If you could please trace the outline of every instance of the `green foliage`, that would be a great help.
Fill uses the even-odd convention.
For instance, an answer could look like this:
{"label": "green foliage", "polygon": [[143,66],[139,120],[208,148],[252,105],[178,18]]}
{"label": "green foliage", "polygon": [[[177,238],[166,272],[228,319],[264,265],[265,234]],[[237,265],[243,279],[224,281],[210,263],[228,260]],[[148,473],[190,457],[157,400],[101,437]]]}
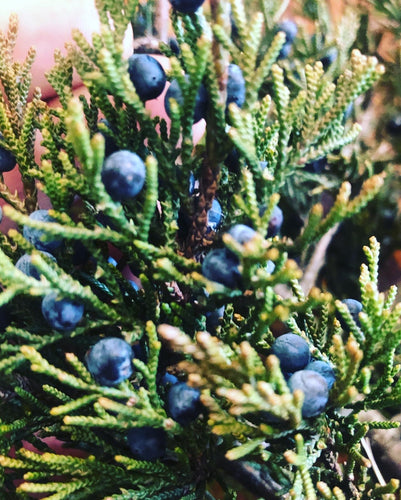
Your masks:
{"label": "green foliage", "polygon": [[399,0],[387,0],[383,1],[375,0],[369,0],[376,10],[382,14],[384,14],[385,18],[390,21],[394,21],[399,25],[401,21],[400,12],[400,4]]}
{"label": "green foliage", "polygon": [[[345,304],[326,291],[307,285],[305,269],[312,263],[322,241],[339,223],[360,213],[382,188],[386,174],[380,171],[364,174],[353,191],[350,162],[341,162],[341,149],[355,142],[361,128],[343,117],[348,107],[380,78],[384,70],[377,60],[353,48],[359,19],[348,10],[342,20],[348,28],[337,63],[326,71],[319,59],[329,46],[337,46],[343,32],[332,23],[324,1],[304,1],[305,12],[316,24],[315,42],[303,31],[294,43],[294,61],[277,59],[286,38],[276,29],[287,2],[246,3],[241,0],[211,2],[210,8],[190,15],[172,12],[172,22],[181,51],[169,59],[168,80],[178,79],[184,104],[171,103],[171,121],[149,113],[129,78],[121,42],[127,27],[138,14],[138,1],[97,0],[101,29],[89,42],[76,30],[65,57],[56,51],[54,68],[46,76],[60,97],[60,107],[51,110],[40,98],[39,90],[28,100],[33,49],[23,63],[14,63],[12,56],[18,21],[12,16],[8,34],[0,34],[0,79],[5,93],[0,102],[2,145],[16,156],[24,187],[24,200],[10,192],[1,177],[0,196],[7,204],[3,212],[18,225],[0,238],[0,306],[6,306],[12,318],[0,332],[0,371],[2,376],[0,408],[1,486],[5,494],[27,499],[32,493],[44,493],[48,499],[170,499],[211,498],[220,487],[226,498],[234,498],[239,489],[262,498],[326,499],[357,498],[393,498],[398,482],[377,485],[362,445],[369,428],[390,428],[393,424],[360,421],[361,410],[393,407],[401,402],[400,366],[396,362],[401,336],[396,286],[384,294],[378,285],[380,244],[373,236],[364,248],[366,262],[361,267],[359,286],[363,309],[357,322]],[[307,340],[312,357],[332,363],[337,376],[327,406],[318,417],[302,419],[303,391],[291,393],[277,358],[269,353],[275,336],[289,330]],[[123,203],[114,202],[105,189],[101,176],[106,140],[114,141],[117,148],[133,150],[146,162],[146,186],[136,198]],[[119,336],[143,353],[133,359],[134,375],[115,387],[100,386],[86,369],[85,354],[100,338]],[[202,415],[186,427],[171,419],[166,401],[168,388],[159,381],[166,370],[201,391]],[[40,299],[52,292],[85,305],[84,319],[71,331],[52,330],[40,313]],[[225,246],[238,257],[242,286],[232,289],[203,277],[201,263],[209,250]],[[127,441],[128,429],[147,426],[163,429],[167,436],[167,454],[155,462],[132,458]],[[299,233],[266,237],[275,205],[292,201],[290,194],[299,191],[293,203],[305,225]],[[231,103],[226,111],[228,63],[238,64],[246,81],[246,100],[242,109]],[[63,239],[55,263],[33,247],[22,235],[22,226],[43,231],[45,240]],[[209,101],[203,138],[194,146],[192,116],[200,83],[206,85]],[[53,222],[46,223],[28,218],[38,207],[36,181],[51,201]],[[227,232],[234,223],[252,224],[257,234],[242,245]],[[305,168],[311,161],[328,156],[332,162],[330,176],[308,173]],[[21,254],[29,253],[41,279],[26,275],[14,266]],[[223,222],[210,230],[207,213],[216,197],[223,207]],[[78,71],[91,96],[72,97],[72,70]],[[214,331],[206,332],[208,315],[225,306]],[[328,186],[336,193],[329,209],[317,196]],[[34,139],[39,130],[44,150],[38,163],[34,158]],[[235,147],[239,165],[232,169],[225,160]],[[198,182],[191,193],[188,189],[192,174]],[[77,253],[89,253],[86,259],[76,261]],[[230,11],[238,33],[231,32]],[[134,279],[140,290],[135,290],[127,278]],[[108,259],[117,256],[116,268]],[[57,452],[63,442],[69,449]],[[108,126],[98,121],[105,116]]]}

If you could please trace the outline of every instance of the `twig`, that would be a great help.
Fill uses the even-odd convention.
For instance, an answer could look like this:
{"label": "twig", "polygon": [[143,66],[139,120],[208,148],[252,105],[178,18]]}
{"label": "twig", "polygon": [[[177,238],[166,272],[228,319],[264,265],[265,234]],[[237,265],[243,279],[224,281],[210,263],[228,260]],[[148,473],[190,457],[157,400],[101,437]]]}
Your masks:
{"label": "twig", "polygon": [[376,461],[370,444],[370,440],[365,437],[361,439],[361,444],[365,451],[371,463],[372,467],[373,470],[377,478],[379,483],[381,486],[385,486],[386,482],[384,478],[381,473]]}
{"label": "twig", "polygon": [[169,10],[170,8],[168,0],[158,0],[156,4],[155,15],[155,25],[157,32],[159,40],[167,44],[168,39],[169,27],[170,23],[169,18]]}
{"label": "twig", "polygon": [[329,230],[319,241],[316,246],[312,256],[306,268],[302,279],[300,284],[306,296],[308,294],[311,288],[315,285],[318,274],[324,264],[327,248],[331,241],[334,235],[338,228],[338,224],[337,224]]}

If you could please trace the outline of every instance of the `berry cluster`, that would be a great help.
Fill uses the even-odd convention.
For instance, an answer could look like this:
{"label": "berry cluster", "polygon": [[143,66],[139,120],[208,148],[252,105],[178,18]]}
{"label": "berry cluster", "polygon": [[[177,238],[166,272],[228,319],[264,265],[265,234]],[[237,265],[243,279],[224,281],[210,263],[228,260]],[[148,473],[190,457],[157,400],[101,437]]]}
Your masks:
{"label": "berry cluster", "polygon": [[[43,317],[52,328],[63,331],[72,331],[82,319],[84,312],[84,308],[83,304],[77,302],[61,296],[56,292],[52,292],[43,297],[41,305],[41,309]],[[56,257],[52,254],[62,247],[63,241],[59,239],[52,239],[45,236],[45,231],[28,225],[24,225],[23,230],[23,235],[27,241],[33,245],[39,252],[41,256],[50,261],[56,262]],[[32,256],[28,254],[23,254],[17,261],[15,265],[17,269],[25,274],[38,280],[42,279],[41,278],[40,272],[32,261]],[[29,218],[33,221],[46,224],[57,223],[55,219],[51,217],[48,210],[36,210],[30,214]]]}
{"label": "berry cluster", "polygon": [[[129,343],[118,337],[107,337],[98,341],[86,354],[86,365],[91,374],[98,383],[105,386],[114,387],[128,379],[135,374],[133,366],[133,360],[136,354],[143,359],[143,354],[137,345],[134,350]],[[200,391],[187,385],[183,382],[179,382],[177,378],[166,372],[160,379],[160,386],[169,387],[166,400],[166,411],[168,415],[182,426],[186,426],[196,419],[202,411],[202,406],[200,400]],[[127,438],[133,457],[139,460],[155,460],[164,457],[166,446],[166,434],[164,429],[146,426],[132,428],[128,431]]]}
{"label": "berry cluster", "polygon": [[304,418],[314,417],[320,414],[325,408],[327,404],[329,396],[329,392],[335,381],[335,374],[333,369],[329,363],[319,360],[312,360],[308,343],[301,336],[291,333],[286,333],[277,338],[274,342],[271,348],[272,353],[279,359],[281,369],[287,380],[288,385],[291,391],[300,390],[304,393],[304,399],[302,409],[302,414]]}
{"label": "berry cluster", "polygon": [[[233,289],[242,287],[242,278],[239,266],[241,261],[238,256],[228,248],[224,247],[211,250],[206,256],[202,264],[202,272],[205,277],[211,280]],[[243,245],[251,240],[256,236],[256,231],[248,225],[242,224],[236,224],[227,232],[238,244]],[[266,236],[268,238],[276,236],[279,232],[283,221],[283,215],[280,208],[276,205],[270,219]],[[273,272],[274,268],[274,263],[269,261],[267,269]],[[263,214],[266,208],[262,206],[261,213]]]}

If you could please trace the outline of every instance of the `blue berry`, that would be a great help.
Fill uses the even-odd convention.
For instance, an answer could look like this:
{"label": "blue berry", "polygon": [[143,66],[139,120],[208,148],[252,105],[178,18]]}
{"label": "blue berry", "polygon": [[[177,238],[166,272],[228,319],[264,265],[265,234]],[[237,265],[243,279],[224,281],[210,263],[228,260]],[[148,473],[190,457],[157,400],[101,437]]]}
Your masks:
{"label": "blue berry", "polygon": [[168,40],[168,45],[170,48],[173,54],[177,56],[180,54],[180,47],[178,42],[176,38],[173,37],[172,39],[171,36]]}
{"label": "blue berry", "polygon": [[320,60],[325,70],[337,59],[338,55],[338,51],[336,47],[331,47],[327,52]]}
{"label": "blue berry", "polygon": [[[268,228],[266,236],[267,238],[272,237],[278,235],[282,226],[284,217],[281,208],[276,205],[273,210],[269,221]],[[266,205],[261,205],[259,211],[260,218],[262,217],[266,210]]]}
{"label": "blue berry", "polygon": [[[206,116],[207,104],[208,100],[208,96],[206,88],[203,83],[201,83],[198,90],[195,100],[195,105],[193,119],[193,123],[196,123]],[[174,99],[181,107],[184,103],[184,99],[181,88],[177,80],[172,80],[172,81],[165,95],[164,103],[166,112],[169,117],[171,116],[170,105],[170,99]],[[186,76],[186,80],[188,81],[190,77]]]}
{"label": "blue berry", "polygon": [[127,436],[128,443],[134,458],[138,460],[146,460],[150,461],[158,459],[164,456],[166,449],[166,434],[163,428],[155,428],[148,426],[138,427],[129,429]]}
{"label": "blue berry", "polygon": [[274,272],[275,268],[276,267],[274,262],[270,260],[268,260],[267,262],[266,260],[265,270],[270,274],[272,274]]}
{"label": "blue berry", "polygon": [[174,10],[187,14],[193,13],[203,4],[204,0],[169,0]]}
{"label": "blue berry", "polygon": [[165,372],[161,377],[159,381],[160,384],[164,386],[171,386],[176,384],[177,382],[178,384],[178,378],[168,372]]}
{"label": "blue berry", "polygon": [[217,328],[220,324],[222,318],[223,318],[225,310],[225,306],[224,305],[214,311],[206,312],[205,317],[206,315],[206,328],[209,333],[213,334],[215,333]]}
{"label": "blue berry", "polygon": [[280,336],[273,342],[271,350],[274,355],[279,359],[282,372],[295,372],[304,368],[308,363],[310,359],[310,353],[308,344],[301,336],[291,333],[287,333]]}
{"label": "blue berry", "polygon": [[336,379],[335,373],[331,365],[325,361],[317,360],[312,360],[305,368],[305,370],[311,370],[315,371],[321,375],[326,381],[329,391],[334,384]]}
{"label": "blue berry", "polygon": [[292,43],[295,39],[298,32],[298,28],[296,24],[296,23],[291,20],[284,20],[278,24],[278,27],[277,31],[281,31],[285,33],[286,37],[286,43],[291,42]]}
{"label": "blue berry", "polygon": [[200,400],[200,391],[187,385],[185,382],[179,382],[171,387],[168,393],[167,400],[167,413],[177,422],[183,426],[187,425],[198,417],[202,410],[202,406]]}
{"label": "blue berry", "polygon": [[190,172],[189,179],[189,186],[188,191],[189,195],[193,195],[195,191],[199,186],[199,181],[196,180],[193,172]]}
{"label": "blue berry", "polygon": [[210,251],[202,263],[202,274],[210,280],[220,283],[229,288],[236,288],[240,286],[241,282],[241,275],[238,267],[239,265],[239,259],[235,254],[226,248],[221,248],[219,249],[215,249]]}
{"label": "blue berry", "polygon": [[329,391],[327,383],[324,377],[315,371],[306,369],[295,372],[288,381],[288,385],[292,393],[293,392],[298,389],[304,393],[304,400],[302,408],[302,416],[305,418],[313,417],[322,413],[327,404],[329,396]]}
{"label": "blue berry", "polygon": [[227,93],[227,97],[226,104],[227,108],[230,103],[235,103],[240,109],[245,102],[245,96],[246,92],[245,81],[241,70],[239,66],[235,64],[230,64],[228,70]]}
{"label": "blue berry", "polygon": [[[8,172],[12,170],[16,165],[16,159],[14,155],[8,150],[1,146],[0,147],[0,172]],[[4,136],[0,133],[0,141],[4,140]]]}
{"label": "blue berry", "polygon": [[0,224],[3,218],[3,211],[1,207],[0,205]]}
{"label": "blue berry", "polygon": [[[40,274],[38,270],[32,263],[32,256],[28,254],[23,254],[17,261],[15,265],[16,268],[28,276],[32,277],[40,281]],[[44,255],[56,263],[55,257],[51,254],[47,252],[41,252],[42,255]]]}
{"label": "blue berry", "polygon": [[89,371],[98,383],[105,386],[114,386],[129,378],[133,374],[132,360],[134,356],[133,351],[130,345],[122,339],[115,337],[107,337],[97,342],[86,355],[86,362]]}
{"label": "blue berry", "polygon": [[[362,310],[363,308],[362,303],[355,299],[349,298],[343,300],[342,301],[347,307],[354,321],[359,327],[361,326],[359,318],[359,314]],[[341,316],[340,318],[340,322],[343,329],[346,329],[347,327]]]}
{"label": "blue berry", "polygon": [[147,364],[148,360],[148,357],[146,349],[143,344],[144,343],[139,342],[132,345],[133,357],[141,361],[146,364]]}
{"label": "blue berry", "polygon": [[52,292],[43,298],[41,307],[43,316],[50,325],[53,328],[64,331],[69,331],[75,328],[83,316],[84,308],[82,304],[66,299],[59,298],[56,292]]}
{"label": "blue berry", "polygon": [[105,161],[103,165],[101,176],[106,190],[113,200],[121,202],[133,198],[142,190],[146,176],[146,168],[144,163],[138,155],[128,150],[120,150],[110,155]]}
{"label": "blue berry", "polygon": [[389,134],[393,136],[397,136],[397,137],[401,135],[401,114],[399,114],[394,116],[387,122],[386,129]]}
{"label": "blue berry", "polygon": [[282,47],[279,53],[278,58],[279,59],[284,59],[288,58],[292,48],[292,42],[286,42]]}
{"label": "blue berry", "polygon": [[304,169],[305,171],[313,173],[319,173],[323,172],[328,164],[327,158],[328,157],[324,156],[309,162],[305,164]]}
{"label": "blue berry", "polygon": [[147,54],[133,54],[128,60],[129,69],[128,70],[130,78],[140,99],[144,101],[157,98],[163,91],[166,83],[166,75],[164,70],[160,63],[153,57]]}
{"label": "blue berry", "polygon": [[250,241],[257,234],[255,230],[248,226],[244,224],[235,224],[228,232],[232,238],[242,245]]}
{"label": "blue berry", "polygon": [[279,234],[283,221],[283,213],[281,209],[281,208],[276,205],[273,210],[268,226],[267,237],[273,237]]}
{"label": "blue berry", "polygon": [[[23,225],[23,235],[27,241],[28,241],[39,250],[43,251],[52,252],[54,251],[62,244],[62,240],[48,240],[44,241],[45,231],[31,227],[27,225]],[[30,214],[29,218],[32,220],[37,221],[48,223],[52,223],[57,222],[54,218],[50,216],[48,210],[36,210]]]}
{"label": "blue berry", "polygon": [[278,24],[277,31],[281,31],[285,33],[286,38],[285,42],[280,51],[278,58],[281,59],[288,57],[289,54],[298,31],[298,27],[293,21],[289,20],[285,20]]}
{"label": "blue berry", "polygon": [[[99,129],[99,133],[104,137],[105,143],[105,158],[106,158],[119,149],[115,140],[113,137],[102,130]],[[114,132],[108,121],[104,118],[103,118],[99,120],[99,123],[102,123],[110,132]]]}
{"label": "blue berry", "polygon": [[217,199],[213,199],[212,205],[210,209],[208,210],[207,215],[207,229],[215,232],[222,218],[222,208],[220,204]]}

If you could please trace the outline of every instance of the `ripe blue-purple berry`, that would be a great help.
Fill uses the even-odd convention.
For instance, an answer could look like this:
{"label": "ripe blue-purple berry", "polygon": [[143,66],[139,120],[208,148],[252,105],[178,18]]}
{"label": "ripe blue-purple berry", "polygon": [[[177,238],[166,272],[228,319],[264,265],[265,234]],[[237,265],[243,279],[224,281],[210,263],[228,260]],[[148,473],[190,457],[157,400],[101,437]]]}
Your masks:
{"label": "ripe blue-purple berry", "polygon": [[278,58],[281,59],[288,57],[289,54],[298,31],[298,27],[293,21],[289,20],[285,20],[278,24],[277,31],[284,32],[286,37],[285,42],[280,51]]}
{"label": "ripe blue-purple berry", "polygon": [[[40,274],[38,270],[32,263],[32,256],[28,254],[24,254],[19,258],[15,264],[16,268],[28,276],[32,277],[40,281]],[[42,255],[44,255],[52,261],[57,262],[54,256],[48,252],[41,252]]]}
{"label": "ripe blue-purple berry", "polygon": [[103,182],[106,190],[113,200],[119,202],[126,201],[136,196],[142,190],[146,176],[146,168],[144,163],[138,155],[128,150],[120,150],[107,157],[103,165],[101,176]]}
{"label": "ripe blue-purple berry", "polygon": [[149,461],[156,460],[164,456],[166,448],[166,434],[163,428],[155,428],[148,426],[138,427],[129,429],[127,436],[128,443],[134,458],[138,460],[145,460]]}
{"label": "ripe blue-purple berry", "polygon": [[[362,311],[363,307],[362,303],[355,299],[349,298],[343,300],[342,301],[347,307],[354,321],[359,327],[361,326],[359,318],[359,313]],[[339,319],[342,327],[344,329],[348,328],[342,317],[340,315]]]}
{"label": "ripe blue-purple berry", "polygon": [[328,157],[324,156],[309,162],[305,164],[304,169],[305,171],[313,173],[320,173],[324,171],[328,164],[327,158]]}
{"label": "ripe blue-purple berry", "polygon": [[147,54],[133,54],[128,60],[128,70],[130,78],[140,99],[144,101],[157,98],[163,92],[166,82],[166,75],[162,66],[155,58]]}
{"label": "ripe blue-purple berry", "polygon": [[305,368],[305,370],[311,370],[315,371],[321,375],[326,381],[329,391],[334,384],[336,379],[335,373],[331,365],[325,361],[319,360],[311,360]]}
{"label": "ripe blue-purple berry", "polygon": [[281,370],[284,372],[293,373],[306,367],[310,360],[310,352],[308,344],[303,338],[298,335],[291,333],[287,333],[278,337],[273,343],[271,349],[272,353],[279,359]]}
{"label": "ripe blue-purple berry", "polygon": [[284,59],[289,57],[292,47],[292,42],[286,42],[282,47],[279,53],[278,58],[279,59]]}
{"label": "ripe blue-purple berry", "polygon": [[83,316],[84,308],[82,304],[63,298],[59,298],[56,292],[52,292],[43,298],[41,307],[43,316],[52,328],[63,331],[69,331],[75,328]]}
{"label": "ripe blue-purple berry", "polygon": [[401,135],[401,115],[399,114],[398,114],[394,116],[387,122],[386,129],[389,134],[393,136],[398,137]]}
{"label": "ripe blue-purple berry", "polygon": [[86,355],[86,363],[89,371],[98,383],[105,386],[114,386],[129,378],[133,372],[132,360],[134,356],[133,350],[129,344],[122,339],[115,337],[107,337],[97,342]]}
{"label": "ripe blue-purple berry", "polygon": [[302,415],[304,418],[308,418],[316,416],[323,412],[327,404],[329,396],[329,391],[327,383],[323,376],[315,371],[306,369],[295,372],[289,379],[287,383],[292,393],[293,392],[298,389],[304,393],[304,399],[302,407]]}
{"label": "ripe blue-purple berry", "polygon": [[[244,224],[237,224],[231,228],[228,232],[239,244],[243,245],[253,239],[257,233],[253,228]],[[270,275],[274,272],[275,267],[275,263],[271,260],[267,260],[265,268]]]}
{"label": "ripe blue-purple berry", "polygon": [[187,14],[193,13],[203,4],[204,0],[169,0],[174,10]]}
{"label": "ripe blue-purple berry", "polygon": [[230,228],[228,232],[232,238],[242,245],[250,241],[257,234],[255,230],[251,228],[251,227],[244,224],[237,224]]}
{"label": "ripe blue-purple berry", "polygon": [[281,228],[283,221],[283,213],[281,209],[281,208],[276,205],[273,210],[271,217],[269,221],[268,228],[267,237],[272,237],[277,236]]}
{"label": "ripe blue-purple berry", "polygon": [[278,31],[281,31],[285,33],[286,37],[286,42],[293,42],[298,32],[298,28],[295,22],[291,20],[287,19],[282,21],[278,24]]}
{"label": "ripe blue-purple berry", "polygon": [[230,103],[235,103],[241,109],[245,102],[246,87],[245,86],[245,80],[243,76],[242,71],[238,65],[234,64],[230,64],[228,70],[227,91],[227,95],[226,106],[228,107]]}
{"label": "ripe blue-purple berry", "polygon": [[[23,235],[27,241],[28,241],[39,250],[44,251],[50,252],[50,253],[54,251],[62,244],[62,240],[45,240],[45,236],[46,232],[40,229],[36,229],[27,225],[23,225]],[[49,211],[40,209],[35,211],[30,214],[29,218],[34,221],[38,221],[48,223],[53,223],[57,222],[54,218],[49,215]]]}
{"label": "ripe blue-purple berry", "polygon": [[240,287],[241,281],[241,275],[238,267],[239,265],[239,260],[237,256],[227,248],[221,248],[219,249],[214,249],[209,252],[202,264],[202,274],[208,279],[222,284],[227,287],[232,288]]}
{"label": "ripe blue-purple berry", "polygon": [[338,55],[338,51],[336,47],[331,47],[327,52],[320,60],[325,70],[337,59]]}
{"label": "ripe blue-purple berry", "polygon": [[[16,159],[14,155],[8,150],[6,149],[2,146],[0,146],[0,172],[8,172],[12,170],[16,165]],[[0,141],[4,140],[4,136],[0,133]]]}
{"label": "ripe blue-purple berry", "polygon": [[270,274],[272,274],[274,271],[276,266],[274,262],[270,260],[268,260],[267,262],[266,260],[265,270]]}
{"label": "ripe blue-purple berry", "polygon": [[[201,83],[198,90],[195,100],[195,104],[193,118],[193,123],[196,123],[206,116],[207,104],[208,100],[208,96],[206,88],[203,83]],[[165,95],[164,103],[166,112],[170,118],[171,114],[170,99],[174,99],[180,107],[184,104],[184,99],[181,88],[177,80],[172,80],[170,85]],[[187,81],[189,78],[187,75],[186,77]]]}
{"label": "ripe blue-purple berry", "polygon": [[168,386],[169,387],[178,383],[178,379],[175,375],[168,373],[170,372],[165,372],[160,378],[159,383],[164,386]]}
{"label": "ripe blue-purple berry", "polygon": [[218,200],[217,199],[213,199],[212,205],[210,209],[208,210],[207,215],[207,229],[215,232],[222,218],[222,208]]}
{"label": "ripe blue-purple berry", "polygon": [[167,398],[167,413],[177,422],[181,425],[184,426],[189,424],[198,417],[202,410],[202,406],[200,400],[200,391],[187,385],[185,382],[180,382],[173,385],[169,390]]}
{"label": "ripe blue-purple berry", "polygon": [[[278,235],[281,229],[283,222],[284,218],[283,216],[283,212],[280,207],[276,205],[273,210],[269,221],[268,228],[266,236],[267,238],[272,237]],[[259,207],[259,214],[261,218],[265,212],[267,207],[264,204]]]}
{"label": "ripe blue-purple berry", "polygon": [[180,53],[180,47],[178,42],[176,38],[174,37],[170,37],[168,40],[168,45],[174,55],[178,56]]}
{"label": "ripe blue-purple berry", "polygon": [[[104,118],[103,118],[98,121],[100,122],[104,127],[107,131],[102,130],[103,129],[99,129],[99,133],[104,137],[105,143],[105,158],[106,158],[119,149],[116,142],[114,138],[111,134],[113,131],[112,127],[111,127],[109,121]],[[110,134],[109,134],[106,132],[110,131]]]}
{"label": "ripe blue-purple berry", "polygon": [[196,188],[197,190],[199,186],[199,181],[195,179],[194,173],[192,172],[190,172],[189,179],[189,186],[188,191],[189,195],[195,194],[194,193]]}
{"label": "ripe blue-purple berry", "polygon": [[206,328],[209,333],[213,334],[215,333],[217,328],[220,324],[221,320],[224,317],[225,307],[224,305],[214,311],[206,312],[205,317],[206,315]]}

